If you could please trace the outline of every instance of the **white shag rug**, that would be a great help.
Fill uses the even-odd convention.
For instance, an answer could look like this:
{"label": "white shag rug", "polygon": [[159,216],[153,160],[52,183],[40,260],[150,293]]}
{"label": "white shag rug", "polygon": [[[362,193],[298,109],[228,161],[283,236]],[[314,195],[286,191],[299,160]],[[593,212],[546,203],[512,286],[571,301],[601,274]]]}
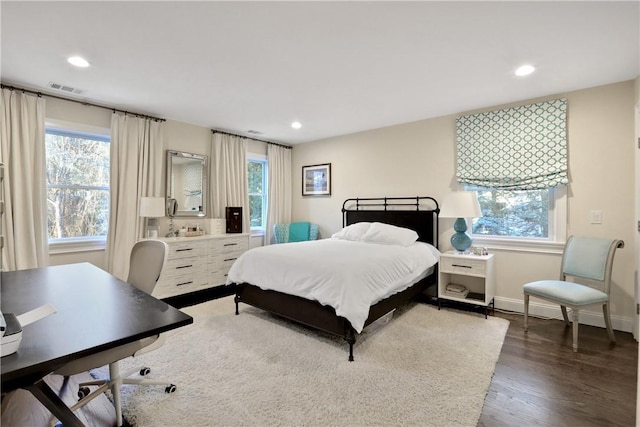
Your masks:
{"label": "white shag rug", "polygon": [[[348,362],[348,344],[343,340],[272,316],[261,310],[241,304],[240,316],[235,316],[232,296],[182,309],[194,317],[194,324],[167,333],[165,345],[154,352],[121,361],[121,371],[140,365],[151,367],[150,378],[165,378],[178,386],[174,394],[166,394],[162,386],[123,386],[123,414],[133,426],[401,426],[476,426],[508,326],[508,320],[446,309],[439,310],[431,305],[415,303],[395,312],[391,320],[373,323],[360,335],[354,349],[355,362]],[[106,367],[91,373],[100,376],[107,375]]]}

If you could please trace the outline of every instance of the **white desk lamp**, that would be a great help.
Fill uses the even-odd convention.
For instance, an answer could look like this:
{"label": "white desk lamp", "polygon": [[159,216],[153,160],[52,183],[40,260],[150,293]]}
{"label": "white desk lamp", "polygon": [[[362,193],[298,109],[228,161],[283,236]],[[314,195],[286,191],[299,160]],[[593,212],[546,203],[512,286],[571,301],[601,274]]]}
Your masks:
{"label": "white desk lamp", "polygon": [[466,233],[467,229],[466,218],[477,218],[483,216],[477,199],[477,195],[475,191],[462,191],[448,194],[443,198],[442,207],[439,216],[443,218],[457,218],[454,224],[455,233],[451,236],[451,245],[459,252],[465,253],[472,244],[472,238]]}
{"label": "white desk lamp", "polygon": [[158,229],[157,218],[165,216],[165,199],[161,197],[142,197],[140,200],[140,217],[145,217],[147,223],[145,236],[148,238],[158,238]]}

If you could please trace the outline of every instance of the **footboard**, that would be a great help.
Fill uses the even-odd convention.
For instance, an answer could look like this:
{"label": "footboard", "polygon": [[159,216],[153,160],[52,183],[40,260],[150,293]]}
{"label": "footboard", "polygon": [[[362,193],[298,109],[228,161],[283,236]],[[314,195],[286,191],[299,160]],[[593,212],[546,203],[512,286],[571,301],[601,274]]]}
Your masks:
{"label": "footboard", "polygon": [[235,296],[236,308],[236,314],[238,314],[238,303],[242,302],[308,326],[339,336],[346,336],[346,330],[351,328],[350,323],[345,319],[336,315],[335,310],[331,307],[322,305],[318,302],[287,294],[271,290],[263,290],[259,287],[244,283],[239,285]]}
{"label": "footboard", "polygon": [[[356,333],[349,321],[342,317],[336,315],[334,308],[320,304],[319,302],[271,290],[263,290],[256,286],[244,283],[237,286],[237,292],[234,300],[236,305],[236,315],[239,314],[238,304],[242,302],[305,325],[344,338],[349,345],[349,361],[353,361],[353,347],[356,341]],[[436,282],[437,272],[435,272],[408,288],[374,304],[371,308],[365,326],[372,323],[386,314],[402,306],[424,292],[428,286]]]}

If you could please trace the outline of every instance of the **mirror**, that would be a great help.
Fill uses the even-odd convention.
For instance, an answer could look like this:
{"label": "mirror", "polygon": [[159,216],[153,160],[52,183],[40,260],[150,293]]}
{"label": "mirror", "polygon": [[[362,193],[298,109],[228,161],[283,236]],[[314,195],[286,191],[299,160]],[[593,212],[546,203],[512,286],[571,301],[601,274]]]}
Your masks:
{"label": "mirror", "polygon": [[169,217],[203,217],[206,215],[207,173],[207,156],[177,151],[167,150],[167,180],[166,184],[167,192],[167,213]]}

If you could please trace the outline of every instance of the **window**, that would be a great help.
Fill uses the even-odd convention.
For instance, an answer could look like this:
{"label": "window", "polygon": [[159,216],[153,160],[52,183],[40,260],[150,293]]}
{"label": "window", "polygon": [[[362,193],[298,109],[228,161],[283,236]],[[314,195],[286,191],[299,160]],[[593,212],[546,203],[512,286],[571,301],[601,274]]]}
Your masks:
{"label": "window", "polygon": [[567,99],[557,99],[477,114],[461,116],[456,119],[457,162],[456,169],[457,181],[467,189],[476,191],[484,216],[473,221],[472,232],[476,243],[487,243],[494,247],[505,246],[524,250],[539,249],[545,244],[550,251],[555,251],[564,244],[566,236],[566,187],[568,183],[568,166],[566,121]]}
{"label": "window", "polygon": [[264,230],[266,226],[267,190],[267,169],[268,169],[266,156],[262,156],[252,155],[248,161],[248,191],[249,197],[250,225],[252,230]]}
{"label": "window", "polygon": [[533,190],[508,190],[466,186],[466,190],[476,191],[483,216],[473,220],[471,230],[474,240],[515,241],[522,243],[563,243],[565,238],[566,220],[566,187],[561,186],[547,189]]}
{"label": "window", "polygon": [[78,126],[51,126],[47,125],[45,129],[47,208],[49,245],[74,242],[105,242],[108,229],[110,192],[109,187],[109,148],[110,137],[107,130],[97,129],[93,132],[87,131],[88,127],[77,130]]}

